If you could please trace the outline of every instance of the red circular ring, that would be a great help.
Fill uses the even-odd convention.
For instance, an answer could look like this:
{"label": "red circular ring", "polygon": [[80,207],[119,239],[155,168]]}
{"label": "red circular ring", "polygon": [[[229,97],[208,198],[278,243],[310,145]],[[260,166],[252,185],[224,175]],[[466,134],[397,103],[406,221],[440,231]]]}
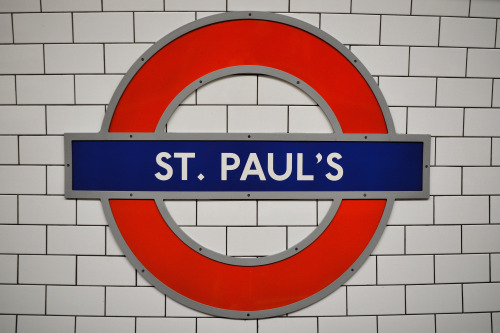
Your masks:
{"label": "red circular ring", "polygon": [[[231,66],[254,65],[275,68],[293,75],[308,84],[322,96],[334,112],[344,133],[388,133],[382,110],[370,87],[354,65],[332,46],[316,36],[290,25],[266,20],[243,20],[239,19],[219,22],[194,29],[165,45],[142,65],[120,96],[109,127],[109,132],[153,132],[162,114],[173,99],[190,83],[214,71]],[[299,253],[285,260],[268,265],[244,267],[219,263],[194,251],[176,236],[162,218],[153,200],[109,200],[110,207],[117,226],[128,247],[146,270],[187,304],[202,304],[201,309],[210,308],[232,311],[254,312],[287,307],[310,298],[333,284],[350,269],[367,247],[379,226],[387,200],[343,200],[331,224],[316,241]]]}

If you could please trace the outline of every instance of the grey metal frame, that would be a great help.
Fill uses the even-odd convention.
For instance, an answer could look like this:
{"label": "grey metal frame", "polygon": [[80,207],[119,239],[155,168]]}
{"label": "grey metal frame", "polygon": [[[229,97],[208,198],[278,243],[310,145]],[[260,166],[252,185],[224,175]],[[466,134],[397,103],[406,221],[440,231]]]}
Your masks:
{"label": "grey metal frame", "polygon": [[[389,218],[395,199],[410,198],[428,198],[429,191],[430,136],[420,135],[396,135],[389,109],[379,88],[367,70],[348,49],[330,35],[305,22],[286,16],[271,13],[253,12],[234,12],[211,16],[185,25],[166,36],[152,46],[135,62],[119,84],[108,106],[100,133],[94,134],[65,134],[65,157],[66,163],[65,186],[67,198],[100,198],[111,230],[120,247],[131,263],[145,279],[172,299],[193,309],[213,315],[230,318],[251,319],[271,317],[293,312],[308,306],[329,295],[348,280],[361,266],[375,247]],[[223,140],[278,140],[291,141],[295,140],[338,141],[419,141],[424,142],[423,190],[419,192],[387,192],[302,193],[287,197],[284,192],[264,193],[243,192],[237,195],[218,192],[200,193],[196,196],[179,192],[172,196],[151,192],[118,193],[114,192],[92,192],[72,191],[71,176],[72,167],[71,144],[73,140],[89,139],[96,140],[207,140],[216,138]],[[167,44],[185,34],[202,27],[220,22],[243,19],[272,21],[292,26],[307,32],[326,42],[339,52],[355,66],[371,88],[382,110],[388,131],[388,135],[344,135],[334,113],[317,92],[300,79],[289,74],[272,68],[260,66],[236,66],[214,72],[198,79],[183,90],[166,109],[154,133],[108,133],[114,111],[121,96],[131,80],[144,63]],[[116,224],[108,201],[115,198],[140,199],[154,199],[162,215],[171,229],[189,246],[209,258],[226,264],[244,266],[267,265],[288,258],[311,244],[330,223],[342,199],[385,199],[387,203],[376,232],[363,252],[348,270],[323,290],[303,300],[286,306],[260,311],[236,311],[217,308],[196,302],[178,293],[167,286],[150,273],[134,255],[124,240]],[[293,134],[222,134],[218,135],[202,134],[175,134],[163,133],[166,124],[177,107],[191,92],[216,79],[235,74],[260,74],[273,76],[286,81],[301,89],[315,100],[325,113],[334,129],[335,134],[318,135],[314,134],[297,135]],[[178,199],[234,199],[238,200],[273,199],[333,199],[334,203],[323,220],[315,231],[295,247],[281,253],[261,258],[245,259],[228,257],[205,249],[189,237],[175,224],[162,201],[167,197]]]}

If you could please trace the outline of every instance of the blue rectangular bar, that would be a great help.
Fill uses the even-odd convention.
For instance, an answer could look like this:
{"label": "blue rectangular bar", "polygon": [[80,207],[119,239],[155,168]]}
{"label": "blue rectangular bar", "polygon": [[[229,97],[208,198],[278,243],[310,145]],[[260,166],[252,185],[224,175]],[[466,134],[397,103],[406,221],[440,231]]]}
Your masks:
{"label": "blue rectangular bar", "polygon": [[249,191],[423,191],[423,142],[293,141],[99,141],[76,141],[72,142],[72,191],[159,191],[168,192]]}

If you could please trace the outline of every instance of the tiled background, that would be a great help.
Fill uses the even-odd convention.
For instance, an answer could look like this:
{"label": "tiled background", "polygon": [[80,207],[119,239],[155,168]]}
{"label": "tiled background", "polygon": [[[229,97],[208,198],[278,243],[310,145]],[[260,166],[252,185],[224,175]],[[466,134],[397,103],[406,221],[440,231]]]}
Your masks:
{"label": "tiled background", "polygon": [[[0,332],[138,332],[337,332],[500,333],[500,51],[500,1],[490,0],[77,0],[0,0]],[[260,10],[281,13],[303,20],[333,35],[359,57],[378,82],[388,102],[398,133],[423,133],[432,134],[431,200],[397,202],[381,241],[361,270],[344,286],[320,303],[282,318],[246,321],[212,318],[183,307],[149,286],[125,259],[109,231],[99,202],[63,199],[63,132],[98,132],[110,95],[134,60],[158,39],[184,24],[215,13],[236,10]],[[187,98],[167,126],[168,132],[328,132],[332,130],[321,112],[308,97],[286,83],[263,76],[238,76],[211,83]],[[172,201],[165,203],[178,223],[196,241],[223,254],[242,256],[259,256],[281,251],[311,233],[331,203],[311,200],[298,202],[274,201]]]}

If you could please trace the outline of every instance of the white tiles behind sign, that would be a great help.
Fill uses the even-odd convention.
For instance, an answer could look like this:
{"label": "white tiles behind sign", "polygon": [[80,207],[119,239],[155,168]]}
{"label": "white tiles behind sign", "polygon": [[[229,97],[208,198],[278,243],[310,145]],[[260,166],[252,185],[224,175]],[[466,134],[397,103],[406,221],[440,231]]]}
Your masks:
{"label": "white tiles behind sign", "polygon": [[[148,0],[144,1],[90,0],[0,0],[0,314],[0,331],[8,333],[44,332],[65,333],[107,332],[144,333],[167,331],[196,333],[221,332],[320,332],[437,333],[456,332],[499,333],[500,324],[500,247],[500,54],[499,1],[477,0],[283,0],[261,1],[233,0]],[[208,317],[168,298],[153,288],[128,262],[112,234],[99,200],[64,199],[63,133],[99,132],[109,99],[127,70],[154,42],[188,22],[228,10],[278,12],[314,25],[348,46],[378,82],[387,101],[398,133],[432,135],[430,200],[397,200],[380,241],[359,271],[333,294],[302,310],[275,319],[238,321]],[[167,132],[213,132],[333,133],[327,117],[309,96],[290,84],[262,75],[237,75],[206,84],[188,97],[167,124]],[[228,255],[269,255],[295,245],[314,231],[330,207],[331,201],[268,201],[170,200],[165,203],[172,218],[200,245]],[[193,49],[200,61],[205,61],[204,50]]]}

